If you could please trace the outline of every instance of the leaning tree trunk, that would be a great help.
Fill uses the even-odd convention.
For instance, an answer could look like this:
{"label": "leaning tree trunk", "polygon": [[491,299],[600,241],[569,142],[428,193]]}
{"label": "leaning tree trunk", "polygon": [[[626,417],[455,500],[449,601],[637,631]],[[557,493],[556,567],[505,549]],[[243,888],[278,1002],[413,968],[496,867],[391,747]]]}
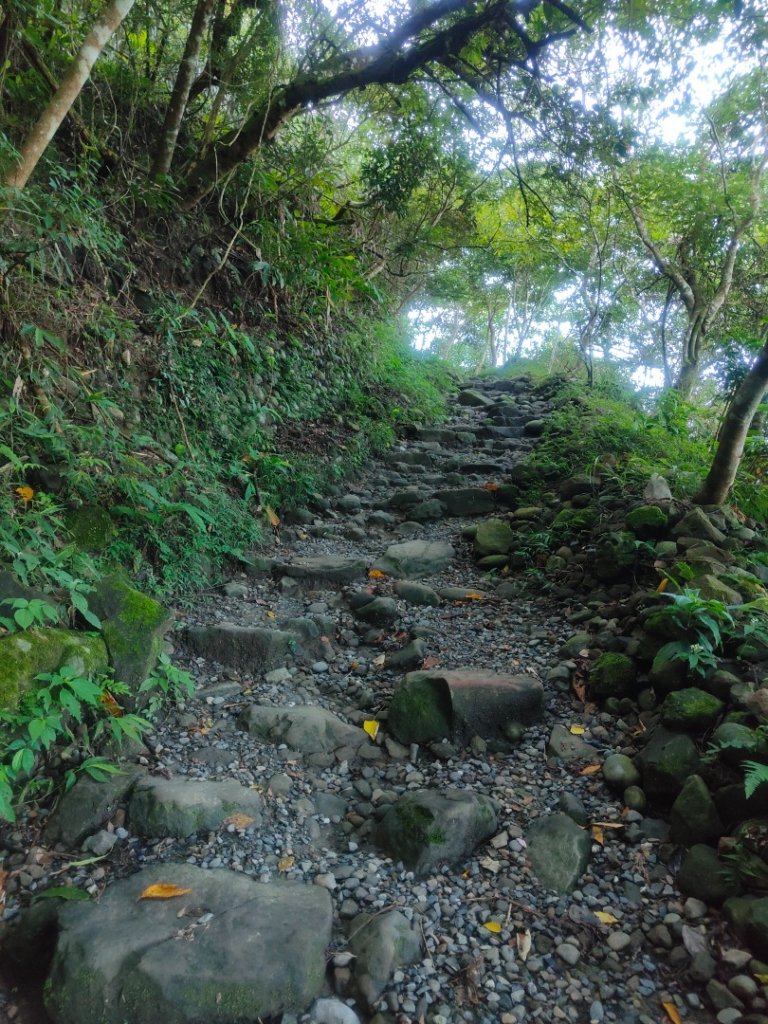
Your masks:
{"label": "leaning tree trunk", "polygon": [[724,503],[734,482],[743,452],[748,431],[757,410],[768,389],[768,344],[766,344],[755,363],[737,389],[729,405],[721,429],[716,453],[707,477],[694,499],[699,504],[719,505]]}
{"label": "leaning tree trunk", "polygon": [[111,0],[91,29],[83,43],[72,65],[62,80],[59,87],[22,146],[18,163],[6,177],[3,184],[8,187],[23,188],[34,170],[42,155],[89,78],[93,66],[114,33],[134,5],[135,0]]}
{"label": "leaning tree trunk", "polygon": [[183,116],[185,112],[194,80],[197,62],[202,46],[203,40],[212,16],[215,0],[198,0],[182,58],[167,109],[158,147],[154,156],[149,176],[154,178],[169,173]]}

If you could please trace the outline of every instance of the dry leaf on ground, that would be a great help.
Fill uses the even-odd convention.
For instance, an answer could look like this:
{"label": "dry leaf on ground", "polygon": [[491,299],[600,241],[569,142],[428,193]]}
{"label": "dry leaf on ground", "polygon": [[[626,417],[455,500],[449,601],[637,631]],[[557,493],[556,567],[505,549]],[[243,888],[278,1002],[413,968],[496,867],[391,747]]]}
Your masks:
{"label": "dry leaf on ground", "polygon": [[225,819],[223,824],[227,826],[231,825],[238,829],[245,829],[255,823],[256,818],[241,812],[236,812]]}
{"label": "dry leaf on ground", "polygon": [[188,894],[192,891],[190,888],[183,888],[171,883],[156,883],[146,887],[141,893],[139,897],[140,900],[166,900]]}

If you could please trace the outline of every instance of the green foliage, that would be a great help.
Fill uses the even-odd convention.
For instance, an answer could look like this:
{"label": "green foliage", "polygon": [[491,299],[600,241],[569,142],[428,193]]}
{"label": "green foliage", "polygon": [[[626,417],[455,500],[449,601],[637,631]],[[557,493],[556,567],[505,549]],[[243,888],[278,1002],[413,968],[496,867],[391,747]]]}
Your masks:
{"label": "green foliage", "polygon": [[149,722],[141,716],[123,712],[115,698],[128,692],[127,686],[104,677],[90,678],[79,675],[75,669],[65,666],[56,672],[37,676],[37,686],[25,693],[16,710],[0,710],[0,819],[15,821],[16,808],[31,798],[46,798],[59,789],[68,790],[83,772],[99,781],[119,770],[116,766],[94,752],[94,748],[108,738],[120,742],[126,738],[137,740],[149,727]]}
{"label": "green foliage", "polygon": [[195,685],[193,678],[190,673],[175,666],[167,654],[161,652],[157,665],[149,678],[140,685],[139,692],[150,694],[147,706],[147,714],[149,718],[155,718],[165,704],[169,703],[176,704],[183,703],[184,699],[194,695]]}
{"label": "green foliage", "polygon": [[29,600],[22,598],[0,600],[0,606],[8,605],[13,614],[11,618],[4,616],[0,616],[0,626],[9,633],[32,628],[39,625],[59,624],[59,615],[56,609],[49,602],[39,599]]}
{"label": "green foliage", "polygon": [[749,798],[754,795],[758,787],[768,782],[768,764],[758,762],[750,760],[743,761],[744,775],[744,788],[745,796]]}

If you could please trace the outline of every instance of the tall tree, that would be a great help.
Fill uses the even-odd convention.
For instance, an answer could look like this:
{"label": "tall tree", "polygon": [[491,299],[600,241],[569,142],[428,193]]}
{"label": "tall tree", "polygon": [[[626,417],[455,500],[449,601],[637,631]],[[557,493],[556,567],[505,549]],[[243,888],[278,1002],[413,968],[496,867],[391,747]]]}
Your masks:
{"label": "tall tree", "polygon": [[150,176],[154,178],[169,173],[182,121],[187,105],[197,69],[197,64],[206,32],[212,16],[215,0],[198,0],[193,17],[182,58],[168,105],[160,137],[151,166]]}
{"label": "tall tree", "polygon": [[111,0],[92,27],[68,71],[63,78],[56,92],[34,126],[21,147],[18,161],[5,178],[4,185],[8,187],[23,188],[36,167],[38,162],[90,76],[94,64],[113,35],[133,6],[136,0]]}

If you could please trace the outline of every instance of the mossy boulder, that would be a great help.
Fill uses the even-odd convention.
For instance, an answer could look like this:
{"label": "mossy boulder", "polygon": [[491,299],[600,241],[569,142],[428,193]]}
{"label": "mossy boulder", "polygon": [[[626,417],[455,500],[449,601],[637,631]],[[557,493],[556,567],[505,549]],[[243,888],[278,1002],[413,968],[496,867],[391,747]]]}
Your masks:
{"label": "mossy boulder", "polygon": [[479,844],[493,835],[497,827],[497,818],[493,803],[489,797],[468,790],[446,789],[441,792],[422,790],[404,795],[388,809],[375,833],[376,842],[396,860],[400,860],[417,874],[424,875],[434,872],[444,863],[455,864],[463,862]]}
{"label": "mossy boulder", "polygon": [[610,582],[616,580],[634,566],[636,558],[636,539],[633,533],[625,531],[618,531],[607,534],[597,543],[594,565],[594,572],[598,579],[604,582]]}
{"label": "mossy boulder", "polygon": [[650,539],[662,536],[667,525],[668,514],[656,505],[644,505],[630,511],[625,518],[625,523],[628,529],[641,539]]}
{"label": "mossy boulder", "polygon": [[477,529],[474,540],[474,546],[476,554],[481,557],[485,556],[505,554],[511,549],[514,538],[514,534],[508,522],[500,519],[493,518],[480,523]]}
{"label": "mossy boulder", "polygon": [[738,883],[724,873],[725,864],[720,860],[714,848],[703,844],[696,844],[688,851],[683,860],[677,876],[677,885],[682,892],[699,899],[712,906],[720,906],[724,901],[738,893],[739,889]]}
{"label": "mossy boulder", "polygon": [[726,901],[723,906],[723,915],[738,938],[747,943],[754,954],[764,960],[768,959],[768,897],[746,896],[734,896]]}
{"label": "mossy boulder", "polygon": [[388,729],[402,743],[421,743],[436,739],[449,737],[452,733],[453,719],[450,694],[446,682],[437,678],[426,672],[412,672],[405,676],[395,689],[390,706],[387,721]]}
{"label": "mossy boulder", "polygon": [[660,717],[663,725],[671,729],[677,729],[689,732],[699,732],[709,728],[713,725],[723,710],[723,702],[711,694],[696,687],[690,687],[667,694],[661,708]]}
{"label": "mossy boulder", "polygon": [[107,667],[109,660],[104,642],[99,638],[64,629],[40,628],[0,637],[0,708],[15,708],[22,694],[32,686],[37,675],[53,672],[65,666],[73,667],[78,674],[86,676]]}
{"label": "mossy boulder", "polygon": [[597,511],[594,505],[589,505],[581,509],[565,508],[558,512],[551,524],[551,531],[554,541],[567,541],[591,531],[597,521]]}
{"label": "mossy boulder", "polygon": [[66,514],[66,525],[75,543],[80,550],[96,552],[104,550],[112,538],[115,531],[115,525],[109,514],[104,509],[97,506],[86,506],[71,510]]}
{"label": "mossy boulder", "polygon": [[157,601],[133,588],[122,576],[115,574],[102,579],[90,602],[102,621],[102,630],[116,678],[136,689],[151,673],[162,650],[163,638],[172,620],[171,614]]}
{"label": "mossy boulder", "polygon": [[706,573],[697,576],[693,584],[699,591],[701,597],[707,600],[717,600],[729,605],[738,605],[743,604],[743,598],[739,591],[729,585],[713,573]]}
{"label": "mossy boulder", "polygon": [[697,773],[700,765],[700,758],[695,745],[690,737],[684,733],[673,732],[663,727],[657,727],[653,732],[648,742],[638,756],[637,761],[643,780],[643,788],[649,796],[662,798],[673,798],[678,795],[689,776]]}
{"label": "mossy boulder", "polygon": [[606,699],[612,697],[624,697],[634,692],[637,675],[637,667],[631,658],[624,654],[616,652],[608,652],[601,655],[592,667],[589,674],[589,690],[591,698]]}
{"label": "mossy boulder", "polygon": [[692,775],[685,782],[671,809],[670,820],[672,842],[685,846],[691,846],[697,843],[715,842],[724,832],[724,826],[706,785],[700,775]]}

